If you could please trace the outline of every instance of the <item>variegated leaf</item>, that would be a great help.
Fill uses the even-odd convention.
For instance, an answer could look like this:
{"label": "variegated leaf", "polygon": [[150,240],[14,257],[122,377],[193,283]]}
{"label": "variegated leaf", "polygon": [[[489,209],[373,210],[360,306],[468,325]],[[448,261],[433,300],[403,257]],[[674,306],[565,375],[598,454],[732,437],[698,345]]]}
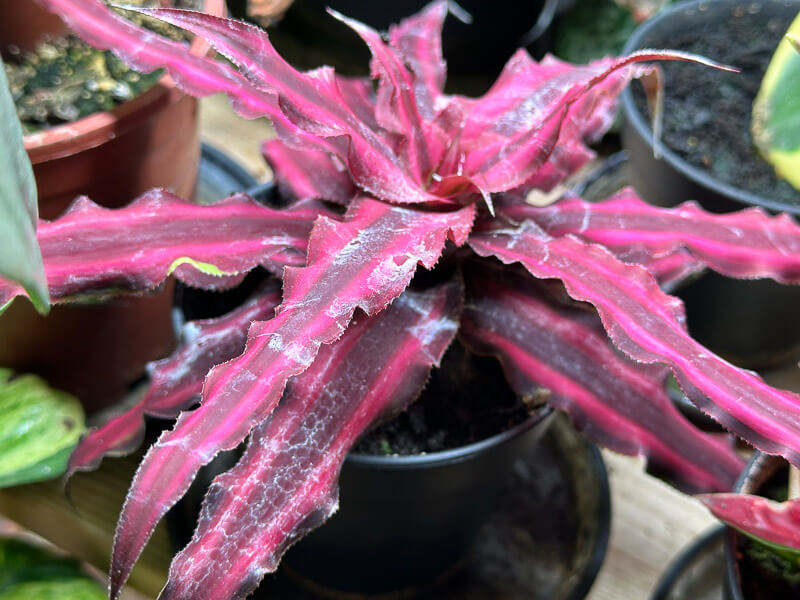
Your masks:
{"label": "variegated leaf", "polygon": [[343,222],[320,216],[311,234],[306,268],[286,268],[284,280],[284,298],[273,319],[254,323],[249,330],[246,350],[240,357],[214,368],[205,381],[201,407],[181,415],[174,429],[163,434],[156,445],[150,449],[134,479],[120,517],[112,557],[111,580],[112,598],[117,598],[124,581],[159,519],[185,492],[200,467],[210,461],[221,450],[234,448],[245,438],[254,425],[267,418],[278,403],[288,378],[304,371],[313,361],[321,344],[334,342],[344,331],[357,307],[370,314],[378,313],[405,290],[419,264],[431,269],[439,258],[448,239],[459,245],[464,243],[473,223],[473,206],[444,214],[399,207],[362,197],[353,202]]}
{"label": "variegated leaf", "polygon": [[791,554],[795,561],[800,560],[800,499],[778,502],[759,496],[729,493],[700,495],[699,498],[718,519],[748,535],[763,542],[784,555]]}
{"label": "variegated leaf", "polygon": [[553,293],[544,282],[533,279],[526,271],[500,266],[479,266],[476,262],[465,271],[468,296],[459,336],[478,353],[499,355],[509,381],[516,392],[524,396],[534,396],[542,386],[549,390],[548,403],[569,413],[576,426],[594,442],[618,452],[644,456],[655,471],[665,474],[682,488],[693,492],[730,490],[744,465],[729,442],[720,437],[700,432],[676,409],[666,392],[665,381],[669,371],[665,367],[639,364],[625,357],[611,346],[596,313]]}
{"label": "variegated leaf", "polygon": [[421,392],[432,366],[437,365],[456,332],[462,296],[461,286],[450,283],[422,292],[405,291],[389,308],[373,317],[358,316],[339,341],[323,347],[311,367],[290,382],[280,405],[270,417],[255,428],[244,456],[233,470],[216,478],[205,500],[194,539],[172,562],[169,580],[160,598],[164,600],[191,600],[201,596],[224,600],[245,597],[267,572],[275,571],[285,548],[333,514],[337,506],[337,480],[341,465],[350,446],[370,424],[407,406]]}
{"label": "variegated leaf", "polygon": [[[315,218],[321,214],[333,214],[318,202],[305,201],[284,209],[272,209],[258,204],[247,196],[236,195],[210,206],[200,206],[185,201],[164,190],[152,190],[124,208],[105,209],[84,198],[78,199],[64,215],[55,221],[40,223],[37,234],[42,251],[50,293],[55,303],[78,297],[123,292],[152,290],[171,274],[192,286],[216,289],[229,287],[240,281],[246,272],[260,264],[280,275],[284,265],[303,265],[308,236]],[[0,279],[0,307],[24,291],[20,286]]]}
{"label": "variegated leaf", "polygon": [[70,457],[67,475],[96,468],[105,455],[121,456],[130,453],[140,445],[144,435],[144,415],[173,419],[183,410],[187,409],[200,397],[203,381],[211,368],[241,354],[244,350],[248,327],[255,320],[263,321],[272,317],[276,306],[280,303],[281,295],[275,279],[257,292],[254,297],[239,308],[221,317],[187,323],[183,328],[182,343],[171,356],[147,365],[151,382],[145,395],[132,407],[86,435]]}
{"label": "variegated leaf", "polygon": [[640,267],[622,262],[601,246],[584,242],[572,236],[553,238],[528,219],[518,227],[483,231],[470,237],[470,244],[480,256],[495,256],[505,263],[519,262],[537,278],[557,278],[563,281],[570,297],[594,304],[611,339],[627,356],[644,363],[661,363],[669,366],[689,399],[725,427],[764,451],[782,455],[795,464],[800,465],[800,397],[793,393],[769,387],[756,373],[737,368],[715,355],[691,338],[686,331],[683,307],[679,300],[663,293],[652,276]]}
{"label": "variegated leaf", "polygon": [[770,216],[758,207],[725,214],[709,213],[691,201],[674,208],[663,208],[650,205],[639,199],[634,190],[627,188],[607,200],[591,204],[573,196],[546,207],[536,207],[512,201],[498,203],[498,213],[518,223],[530,218],[553,237],[574,234],[586,240],[604,245],[617,254],[640,251],[655,258],[664,257],[684,248],[699,261],[724,275],[744,278],[771,277],[783,283],[800,283],[800,227],[786,214]]}

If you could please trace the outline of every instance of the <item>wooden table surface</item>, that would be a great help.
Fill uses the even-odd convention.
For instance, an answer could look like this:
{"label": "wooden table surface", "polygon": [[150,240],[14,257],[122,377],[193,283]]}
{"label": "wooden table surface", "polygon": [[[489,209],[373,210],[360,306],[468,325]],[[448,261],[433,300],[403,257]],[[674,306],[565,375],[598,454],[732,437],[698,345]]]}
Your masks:
{"label": "wooden table surface", "polygon": [[[644,600],[648,597],[665,567],[678,552],[694,538],[713,525],[715,521],[696,499],[686,497],[660,481],[644,473],[641,460],[603,452],[609,474],[612,498],[612,531],[606,559],[589,596],[589,600]],[[203,140],[229,152],[259,179],[266,181],[271,175],[259,151],[261,140],[274,135],[271,126],[265,120],[245,121],[238,119],[231,111],[225,98],[221,96],[211,96],[201,102],[201,129]]]}

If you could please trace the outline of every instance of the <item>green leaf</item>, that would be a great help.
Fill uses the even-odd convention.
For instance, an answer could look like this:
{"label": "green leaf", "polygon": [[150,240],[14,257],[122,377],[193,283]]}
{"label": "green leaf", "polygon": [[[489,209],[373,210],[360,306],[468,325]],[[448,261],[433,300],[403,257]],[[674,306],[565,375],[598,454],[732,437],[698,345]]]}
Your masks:
{"label": "green leaf", "polygon": [[800,564],[800,549],[798,549],[769,541],[753,534],[738,528],[735,528],[742,534],[758,543],[771,552],[789,561],[796,566]]}
{"label": "green leaf", "polygon": [[800,56],[791,41],[800,35],[800,15],[798,15],[777,47],[762,81],[760,89],[753,106],[751,129],[753,140],[760,153],[775,169],[778,175],[784,178],[796,188],[800,189]]}
{"label": "green leaf", "polygon": [[70,453],[77,443],[85,428],[83,410],[78,400],[66,393],[49,388],[44,381],[32,374],[13,378],[10,370],[0,369],[0,466],[0,488],[61,476],[65,470]]}
{"label": "green leaf", "polygon": [[76,561],[55,556],[40,549],[15,539],[0,539],[0,600],[105,600],[107,596],[99,584],[84,573]]}
{"label": "green leaf", "polygon": [[32,167],[24,148],[22,131],[8,86],[4,66],[0,60],[0,276],[13,280],[24,287],[37,310],[43,313],[47,312],[49,305],[49,297],[42,259],[35,233],[38,215],[36,188]]}
{"label": "green leaf", "polygon": [[605,56],[620,54],[625,42],[637,26],[630,11],[618,5],[611,0],[579,0],[558,22],[555,44],[555,54],[565,60],[577,63],[586,63]]}

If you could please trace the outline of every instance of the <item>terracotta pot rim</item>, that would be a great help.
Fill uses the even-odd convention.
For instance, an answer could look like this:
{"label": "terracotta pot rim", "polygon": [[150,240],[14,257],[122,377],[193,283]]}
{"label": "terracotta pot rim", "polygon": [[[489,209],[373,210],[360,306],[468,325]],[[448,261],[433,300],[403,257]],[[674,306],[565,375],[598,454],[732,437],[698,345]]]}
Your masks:
{"label": "terracotta pot rim", "polygon": [[[132,99],[123,103],[108,111],[99,112],[69,123],[65,123],[24,137],[24,145],[32,163],[36,164],[72,155],[97,146],[120,135],[133,124],[139,121],[142,115],[147,115],[154,104],[170,104],[178,101],[183,96],[174,81],[168,74],[164,74],[153,87]],[[225,14],[225,0],[204,0],[204,11],[210,14],[221,16]],[[191,52],[196,55],[207,55],[211,49],[208,41],[195,36],[190,45]]]}

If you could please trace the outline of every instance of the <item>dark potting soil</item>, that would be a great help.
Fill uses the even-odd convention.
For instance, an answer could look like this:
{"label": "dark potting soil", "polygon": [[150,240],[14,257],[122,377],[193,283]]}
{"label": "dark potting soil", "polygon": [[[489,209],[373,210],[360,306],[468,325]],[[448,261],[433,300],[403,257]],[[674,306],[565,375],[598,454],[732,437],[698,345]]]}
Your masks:
{"label": "dark potting soil", "polygon": [[777,555],[761,544],[742,537],[737,553],[742,574],[742,590],[746,599],[751,600],[795,600],[800,597],[800,566],[795,562]]}
{"label": "dark potting soil", "polygon": [[[682,50],[699,54],[741,69],[741,73],[732,73],[681,62],[660,63],[665,75],[664,124],[662,139],[666,146],[695,167],[710,171],[717,179],[759,195],[786,203],[800,204],[800,193],[789,184],[777,178],[772,167],[757,154],[750,135],[751,109],[763,75],[777,44],[792,19],[767,19],[748,13],[745,2],[740,8],[734,9],[725,23],[715,23],[713,27],[689,29],[661,40],[654,40],[651,46]],[[648,115],[644,94],[638,84],[633,86],[634,97],[641,114]]]}
{"label": "dark potting soil", "polygon": [[[72,34],[42,41],[33,52],[21,53],[12,47],[2,49],[10,58],[5,65],[6,74],[24,134],[34,133],[67,122],[71,122],[98,112],[112,109],[120,103],[131,99],[152,87],[162,75],[162,70],[142,75],[130,68],[110,51],[96,50]],[[116,9],[128,19],[157,33],[178,41],[189,41],[186,32],[160,21],[131,12]],[[180,8],[202,9],[202,0],[177,0],[173,3]],[[157,6],[159,2],[151,0],[127,0],[126,5]]]}
{"label": "dark potting soil", "polygon": [[429,382],[419,399],[404,412],[370,432],[355,445],[353,452],[374,455],[400,454],[405,455],[435,452],[476,442],[501,432],[525,420],[535,407],[533,402],[527,404],[510,389],[498,361],[491,357],[481,357],[470,354],[458,343],[454,343],[443,358],[441,367],[433,371]]}

